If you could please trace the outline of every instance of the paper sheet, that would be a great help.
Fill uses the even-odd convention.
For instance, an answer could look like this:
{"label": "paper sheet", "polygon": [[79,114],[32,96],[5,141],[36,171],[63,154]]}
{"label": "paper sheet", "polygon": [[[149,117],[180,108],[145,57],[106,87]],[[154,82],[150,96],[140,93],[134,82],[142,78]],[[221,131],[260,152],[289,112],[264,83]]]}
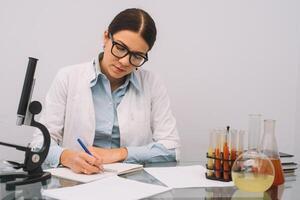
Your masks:
{"label": "paper sheet", "polygon": [[124,163],[114,163],[110,164],[104,164],[103,166],[105,170],[115,172],[119,175],[124,174],[135,171],[140,170],[144,169],[143,168],[143,165],[138,164]]}
{"label": "paper sheet", "polygon": [[52,176],[54,176],[67,179],[84,183],[86,183],[100,179],[106,178],[111,176],[115,176],[117,174],[114,172],[105,172],[97,174],[93,174],[89,175],[85,174],[79,174],[72,171],[68,168],[67,168],[61,167],[63,168],[55,168],[44,170],[50,172]]}
{"label": "paper sheet", "polygon": [[234,186],[233,182],[225,182],[210,180],[205,177],[206,168],[200,165],[195,165],[191,166],[186,166],[166,167],[148,168],[144,168],[144,170],[169,187],[174,188],[182,188],[203,187],[225,187]]}
{"label": "paper sheet", "polygon": [[118,174],[123,174],[128,173],[134,171],[143,169],[143,166],[138,164],[120,163],[113,163],[111,164],[104,164],[103,166],[105,170],[103,173],[87,175],[85,174],[79,174],[75,173],[68,168],[63,167],[61,168],[53,168],[45,170],[49,172],[54,176],[67,179],[85,183],[112,176]]}
{"label": "paper sheet", "polygon": [[111,199],[122,200],[139,199],[144,198],[155,195],[160,193],[165,192],[172,189],[166,187],[144,183],[119,177],[116,175],[105,179],[99,180],[92,182],[71,187],[67,187],[63,188],[42,190],[42,194],[45,196],[58,199],[71,200],[80,200],[87,199],[91,200],[96,199]]}

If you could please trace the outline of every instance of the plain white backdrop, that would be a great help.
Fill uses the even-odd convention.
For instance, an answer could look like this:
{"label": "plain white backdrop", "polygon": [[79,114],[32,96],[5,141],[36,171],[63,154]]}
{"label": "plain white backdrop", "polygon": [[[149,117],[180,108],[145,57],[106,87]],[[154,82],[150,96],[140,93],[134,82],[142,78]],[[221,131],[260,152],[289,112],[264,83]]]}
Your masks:
{"label": "plain white backdrop", "polygon": [[[182,156],[187,160],[195,160],[204,159],[207,146],[209,129],[229,125],[235,128],[248,130],[248,113],[261,113],[263,117],[277,120],[276,134],[279,150],[299,155],[300,105],[300,2],[296,0],[230,0],[226,1],[196,0],[179,1],[169,0],[127,0],[117,1],[85,0],[73,1],[69,0],[33,1],[0,0],[0,91],[1,95],[0,114],[0,141],[12,143],[26,146],[31,140],[34,129],[30,127],[19,127],[15,125],[17,108],[29,56],[39,58],[36,73],[36,83],[33,99],[43,101],[57,70],[64,66],[89,61],[102,50],[102,35],[114,16],[123,9],[131,7],[143,8],[150,13],[156,22],[158,31],[157,41],[149,56],[149,62],[142,67],[160,74],[167,85],[182,141]],[[23,153],[11,148],[0,146],[0,159],[23,159]]]}

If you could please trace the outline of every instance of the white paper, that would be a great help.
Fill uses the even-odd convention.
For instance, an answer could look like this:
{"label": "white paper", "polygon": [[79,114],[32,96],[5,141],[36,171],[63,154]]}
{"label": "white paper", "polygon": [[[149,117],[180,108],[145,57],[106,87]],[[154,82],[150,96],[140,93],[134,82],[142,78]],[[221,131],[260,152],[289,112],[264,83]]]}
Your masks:
{"label": "white paper", "polygon": [[44,170],[50,172],[52,176],[56,176],[57,177],[71,180],[80,182],[85,183],[105,178],[116,175],[116,173],[114,172],[105,172],[97,174],[93,174],[89,175],[85,174],[79,174],[72,171],[68,168],[67,168],[61,167],[63,168],[55,168]]}
{"label": "white paper", "polygon": [[160,193],[165,192],[172,189],[166,187],[144,183],[119,177],[117,175],[104,179],[88,183],[70,187],[66,187],[62,188],[42,190],[42,195],[49,197],[58,199],[71,200],[80,200],[87,199],[91,200],[96,199],[128,200],[133,199],[139,199],[144,198],[155,195]]}
{"label": "white paper", "polygon": [[120,163],[113,163],[111,164],[105,164],[103,165],[104,169],[103,173],[87,175],[88,174],[79,174],[74,172],[68,168],[63,167],[59,168],[53,168],[45,170],[49,172],[54,176],[80,182],[85,183],[112,176],[119,174],[117,175],[128,173],[134,171],[143,169],[143,166],[138,164]]}
{"label": "white paper", "polygon": [[109,171],[115,172],[119,175],[124,174],[135,171],[140,170],[144,169],[143,168],[143,165],[138,164],[124,163],[114,163],[110,164],[105,164],[103,165],[104,169],[104,170]]}
{"label": "white paper", "polygon": [[143,169],[160,181],[169,187],[174,188],[183,188],[204,187],[225,187],[234,186],[233,182],[225,182],[210,180],[205,177],[206,168],[200,165],[195,165],[191,166],[187,166],[167,167],[145,168]]}

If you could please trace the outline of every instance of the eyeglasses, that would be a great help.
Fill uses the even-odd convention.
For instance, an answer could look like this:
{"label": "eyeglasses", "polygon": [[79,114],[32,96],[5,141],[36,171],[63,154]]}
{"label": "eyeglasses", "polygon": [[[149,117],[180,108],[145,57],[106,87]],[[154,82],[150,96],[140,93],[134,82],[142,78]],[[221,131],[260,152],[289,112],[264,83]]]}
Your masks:
{"label": "eyeglasses", "polygon": [[129,61],[133,66],[138,67],[142,66],[147,60],[148,62],[148,57],[147,52],[145,55],[141,53],[137,52],[130,51],[126,46],[117,42],[113,40],[112,34],[110,32],[109,36],[112,41],[112,46],[111,51],[112,55],[113,55],[118,58],[123,58],[129,54]]}

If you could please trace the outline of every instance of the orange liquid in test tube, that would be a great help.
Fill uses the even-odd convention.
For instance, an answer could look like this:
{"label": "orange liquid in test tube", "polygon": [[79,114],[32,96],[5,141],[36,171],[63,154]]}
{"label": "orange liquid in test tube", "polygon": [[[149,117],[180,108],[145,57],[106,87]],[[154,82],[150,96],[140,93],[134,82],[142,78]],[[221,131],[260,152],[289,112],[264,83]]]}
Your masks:
{"label": "orange liquid in test tube", "polygon": [[223,166],[224,171],[223,174],[224,180],[229,180],[229,161],[225,161],[228,160],[229,160],[229,148],[227,142],[225,141],[223,148],[224,161]]}
{"label": "orange liquid in test tube", "polygon": [[217,130],[216,133],[216,138],[215,155],[216,159],[215,160],[215,174],[216,178],[222,178],[221,175],[221,151],[223,150],[222,147],[222,130]]}
{"label": "orange liquid in test tube", "polygon": [[220,172],[221,166],[221,162],[220,157],[221,159],[220,149],[217,147],[216,146],[215,153],[215,158],[216,156],[215,165],[215,174],[217,178],[220,178],[221,174]]}
{"label": "orange liquid in test tube", "polygon": [[230,127],[228,126],[227,125],[227,129],[223,139],[225,140],[222,141],[223,145],[223,176],[224,180],[229,180],[230,177],[229,176],[230,173],[228,172],[230,171],[229,164],[229,149],[228,140]]}

